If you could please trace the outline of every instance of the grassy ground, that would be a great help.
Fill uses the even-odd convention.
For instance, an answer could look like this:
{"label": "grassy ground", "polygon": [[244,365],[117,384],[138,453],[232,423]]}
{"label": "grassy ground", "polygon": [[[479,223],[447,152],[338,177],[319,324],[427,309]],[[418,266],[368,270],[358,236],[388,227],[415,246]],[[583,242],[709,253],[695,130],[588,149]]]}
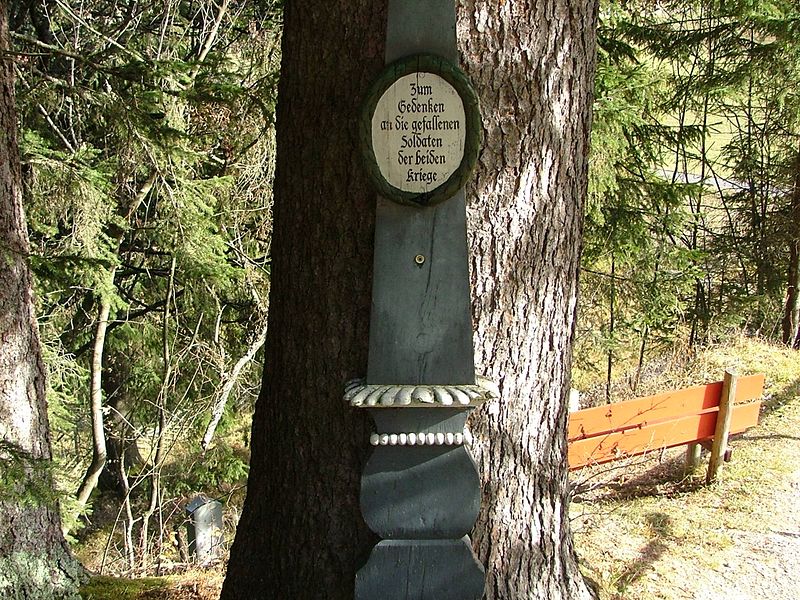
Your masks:
{"label": "grassy ground", "polygon": [[[796,506],[800,456],[800,400],[800,362],[795,352],[744,338],[730,347],[712,349],[695,359],[680,380],[681,385],[721,379],[722,370],[731,366],[741,374],[766,373],[766,397],[760,425],[733,442],[733,461],[725,464],[720,481],[711,486],[704,486],[704,463],[693,476],[683,477],[683,450],[673,450],[624,466],[592,473],[577,473],[574,478],[579,490],[571,510],[577,548],[587,575],[597,583],[603,600],[635,599],[643,600],[713,597],[740,598],[800,597],[796,582],[781,575],[793,567],[785,562],[797,559],[798,512]],[[776,555],[785,554],[784,564],[769,564],[773,559],[762,547],[772,543],[778,544]],[[664,389],[676,387],[675,374]],[[737,574],[751,580],[738,582]]]}
{"label": "grassy ground", "polygon": [[180,574],[166,577],[141,578],[135,579],[108,577],[93,577],[81,590],[82,600],[216,600],[219,596],[224,575],[222,568],[213,568],[205,570],[195,570]]}

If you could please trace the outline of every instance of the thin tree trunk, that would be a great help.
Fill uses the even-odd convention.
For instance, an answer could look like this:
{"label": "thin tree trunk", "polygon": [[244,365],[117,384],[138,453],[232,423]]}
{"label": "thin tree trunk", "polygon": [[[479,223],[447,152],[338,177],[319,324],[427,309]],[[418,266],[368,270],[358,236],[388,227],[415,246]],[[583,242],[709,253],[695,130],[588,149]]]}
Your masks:
{"label": "thin tree trunk", "polygon": [[[106,463],[107,451],[105,434],[102,379],[103,375],[103,363],[104,349],[110,314],[111,298],[105,294],[100,300],[92,354],[90,394],[90,405],[92,424],[93,453],[92,460],[82,481],[76,493],[76,508],[79,512],[86,505],[92,492],[95,488]],[[155,181],[156,174],[152,172],[148,179],[127,208],[126,219],[132,215],[152,188]],[[113,283],[117,268],[113,268],[109,275],[110,282]],[[121,239],[121,233],[117,238],[117,244]]]}
{"label": "thin tree trunk", "polygon": [[790,233],[789,246],[789,262],[787,276],[787,295],[782,324],[782,337],[784,344],[797,348],[800,343],[800,151],[795,159],[795,177],[793,185],[791,209],[789,229]]}
{"label": "thin tree trunk", "polygon": [[[642,333],[642,338],[640,344],[635,378],[632,386],[632,390],[635,395],[641,382],[642,373],[644,368],[644,363],[648,341],[649,341],[650,325],[646,324]],[[655,289],[658,284],[658,277],[660,265],[660,252],[654,262],[653,275],[651,284],[651,288]]]}
{"label": "thin tree trunk", "polygon": [[174,295],[174,288],[176,261],[174,255],[171,260],[166,300],[164,310],[162,330],[162,349],[163,371],[161,388],[156,401],[156,406],[158,418],[155,441],[155,451],[153,463],[150,473],[151,489],[149,504],[145,512],[142,516],[142,524],[140,532],[141,564],[143,571],[146,571],[149,557],[149,525],[151,517],[160,504],[161,494],[161,474],[165,453],[164,443],[167,426],[166,398],[172,375],[172,366],[169,333],[170,308]]}
{"label": "thin tree trunk", "polygon": [[[98,488],[102,491],[114,491],[121,500],[127,494],[127,486],[122,482],[121,474],[144,462],[136,442],[139,435],[132,422],[135,418],[132,409],[134,405],[126,387],[130,373],[129,365],[120,360],[118,356],[106,354],[103,381],[105,408],[104,421],[106,437],[107,460],[98,482]],[[108,338],[111,323],[106,333]],[[124,462],[124,470],[119,467]]]}
{"label": "thin tree trunk", "polygon": [[[135,567],[135,550],[133,542],[133,531],[134,521],[130,496],[131,492],[125,461],[121,460],[118,465],[119,473],[119,478],[124,492],[123,501],[124,519],[123,524],[124,546],[129,568],[132,572]],[[109,541],[113,538],[109,535]]]}
{"label": "thin tree trunk", "polygon": [[800,240],[794,239],[789,241],[789,260],[787,272],[787,291],[782,324],[782,337],[783,343],[792,347],[796,347],[798,340],[798,324],[800,312]]}
{"label": "thin tree trunk", "polygon": [[252,360],[263,345],[266,339],[267,329],[266,320],[259,333],[248,348],[246,352],[235,364],[229,373],[224,375],[224,382],[218,397],[213,406],[211,415],[211,419],[205,430],[201,443],[203,450],[207,450],[210,445],[217,427],[224,413],[227,402],[239,376],[246,365]]}
{"label": "thin tree trunk", "polygon": [[[125,385],[130,367],[125,356],[121,361],[117,355],[104,356],[105,373],[100,372],[102,381],[102,387],[105,392],[106,404],[104,408],[104,423],[107,457],[98,482],[101,489],[112,486],[121,498],[125,498],[127,485],[121,481],[120,475],[132,466],[142,462],[135,439],[131,439],[134,429],[131,422],[131,411],[126,411]],[[133,198],[126,204],[119,207],[119,216],[128,223],[154,186],[158,172],[152,171]],[[109,323],[104,331],[106,338],[121,321]],[[116,253],[118,256],[123,235],[121,231],[116,234]],[[161,305],[157,303],[144,311],[154,310]],[[125,462],[124,468],[120,469],[117,464],[118,460]],[[124,373],[119,373],[120,365],[124,365]],[[78,348],[74,354],[79,355],[83,348]],[[134,315],[128,314],[126,319],[131,320]]]}
{"label": "thin tree trunk", "polygon": [[78,512],[82,511],[97,483],[106,461],[107,453],[106,446],[103,407],[102,375],[103,369],[103,357],[106,331],[110,314],[110,297],[101,298],[95,334],[91,366],[90,407],[92,426],[92,437],[93,449],[92,460],[76,493],[76,508]]}
{"label": "thin tree trunk", "polygon": [[33,310],[32,276],[27,262],[29,247],[22,202],[20,165],[17,144],[17,120],[14,107],[13,62],[8,39],[7,4],[0,0],[0,133],[3,137],[0,147],[0,469],[4,483],[0,492],[0,597],[12,600],[79,600],[77,589],[83,570],[71,555],[61,532],[57,495],[53,490],[51,453],[45,389],[46,368],[42,362],[38,327]]}
{"label": "thin tree trunk", "polygon": [[607,403],[611,403],[611,394],[613,365],[615,324],[616,284],[616,263],[615,256],[612,251],[611,264],[611,284],[609,314],[609,337],[608,341],[606,379],[605,394]]}

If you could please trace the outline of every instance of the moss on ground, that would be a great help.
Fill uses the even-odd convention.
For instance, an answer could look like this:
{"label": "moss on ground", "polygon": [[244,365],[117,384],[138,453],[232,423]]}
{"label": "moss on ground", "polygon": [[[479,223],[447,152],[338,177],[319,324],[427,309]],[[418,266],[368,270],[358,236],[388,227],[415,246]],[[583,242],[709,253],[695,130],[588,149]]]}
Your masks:
{"label": "moss on ground", "polygon": [[132,579],[102,576],[93,577],[80,591],[82,600],[218,600],[224,576],[224,566],[219,564],[206,568],[199,568],[163,577],[139,578]]}
{"label": "moss on ground", "polygon": [[96,576],[80,589],[82,600],[139,600],[143,595],[154,591],[166,589],[168,581],[164,578],[145,578],[131,579],[101,576]]}

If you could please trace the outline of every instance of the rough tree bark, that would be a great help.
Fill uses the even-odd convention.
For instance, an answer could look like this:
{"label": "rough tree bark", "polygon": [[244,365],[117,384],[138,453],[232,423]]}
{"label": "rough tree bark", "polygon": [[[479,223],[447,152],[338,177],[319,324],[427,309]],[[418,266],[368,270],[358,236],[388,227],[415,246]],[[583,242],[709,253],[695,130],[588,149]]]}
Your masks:
{"label": "rough tree bark", "polygon": [[[487,598],[528,599],[589,598],[576,564],[567,515],[566,407],[586,171],[594,56],[595,2],[463,0],[459,7],[459,37],[465,70],[471,75],[483,103],[485,144],[469,190],[477,364],[503,387],[503,399],[486,407],[473,419],[485,492],[483,512],[473,539],[488,570]],[[287,2],[278,115],[278,159],[275,188],[272,288],[263,385],[253,422],[251,470],[247,498],[231,554],[222,600],[265,598],[352,598],[354,573],[372,542],[358,509],[359,480],[369,429],[361,413],[349,410],[341,400],[343,382],[366,372],[375,194],[367,186],[357,151],[356,118],[367,86],[383,66],[384,2]]]}
{"label": "rough tree bark", "polygon": [[329,2],[289,2],[285,4],[282,72],[279,95],[271,293],[262,390],[254,415],[248,495],[233,546],[222,598],[248,600],[253,598],[336,599],[352,598],[356,563],[373,538],[360,517],[358,490],[369,430],[366,415],[350,410],[342,400],[344,382],[366,373],[375,198],[362,171],[355,124],[360,105],[373,76],[383,67],[384,2],[336,0]]}
{"label": "rough tree bark", "polygon": [[470,419],[477,441],[473,453],[479,464],[484,486],[483,510],[472,539],[487,570],[486,599],[576,599],[589,597],[576,565],[569,526],[566,459],[567,403],[585,191],[594,69],[596,6],[593,1],[550,0],[499,2],[488,0],[463,0],[460,10],[459,40],[463,40],[462,60],[480,96],[485,130],[483,149],[473,184],[469,209],[477,369],[501,385],[501,401],[490,403]]}
{"label": "rough tree bark", "polygon": [[49,467],[51,455],[45,396],[45,369],[41,359],[37,324],[33,313],[32,280],[26,257],[29,249],[21,197],[21,177],[17,147],[13,84],[13,62],[9,54],[6,2],[0,2],[0,146],[0,597],[10,600],[76,599],[81,570],[62,537],[57,501],[53,492]]}

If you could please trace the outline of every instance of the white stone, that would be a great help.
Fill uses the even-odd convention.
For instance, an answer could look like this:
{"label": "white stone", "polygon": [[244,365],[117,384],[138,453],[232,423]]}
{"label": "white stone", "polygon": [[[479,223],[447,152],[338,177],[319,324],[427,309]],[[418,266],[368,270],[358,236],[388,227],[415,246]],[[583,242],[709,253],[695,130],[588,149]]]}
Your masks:
{"label": "white stone", "polygon": [[397,386],[392,386],[394,387],[389,387],[386,391],[381,394],[380,404],[384,406],[391,406],[395,404],[397,394],[399,393],[401,388]]}
{"label": "white stone", "polygon": [[370,437],[370,445],[375,446],[379,445],[380,441],[380,437],[377,433],[373,433]]}
{"label": "white stone", "polygon": [[411,404],[411,398],[414,387],[406,386],[401,388],[396,398],[396,403],[399,405],[407,405]]}
{"label": "white stone", "polygon": [[423,432],[419,432],[417,436],[417,445],[425,445],[426,443],[426,434]]}
{"label": "white stone", "polygon": [[426,441],[427,445],[434,445],[435,441],[435,434],[431,432],[428,432],[426,436]]}
{"label": "white stone", "polygon": [[395,446],[398,442],[398,435],[394,433],[393,433],[389,435],[389,445]]}
{"label": "white stone", "polygon": [[360,378],[356,379],[352,379],[345,383],[345,393],[349,392],[354,389],[359,387],[364,384],[364,380]]}
{"label": "white stone", "polygon": [[346,402],[351,403],[353,399],[361,389],[361,385],[357,384],[348,387],[345,391],[343,398]]}
{"label": "white stone", "polygon": [[452,432],[448,432],[445,436],[445,440],[447,445],[453,445],[454,441],[454,435]]}
{"label": "white stone", "polygon": [[369,387],[366,386],[355,393],[351,400],[351,405],[358,406],[362,405],[373,390]]}
{"label": "white stone", "polygon": [[456,433],[454,436],[454,440],[455,444],[460,445],[463,443],[463,434],[461,433]]}
{"label": "white stone", "polygon": [[417,435],[414,433],[409,433],[408,436],[408,444],[411,445],[415,445],[417,441]]}
{"label": "white stone", "polygon": [[384,445],[382,446],[388,445],[389,439],[389,435],[387,434],[381,434],[380,439],[380,445]]}
{"label": "white stone", "polygon": [[439,432],[435,434],[436,444],[439,445],[443,445],[445,440],[445,436],[443,432]]}
{"label": "white stone", "polygon": [[470,402],[470,397],[465,393],[461,390],[457,388],[452,387],[448,389],[452,396],[458,404],[464,405],[468,405]]}
{"label": "white stone", "polygon": [[398,434],[398,443],[401,445],[406,445],[408,440],[408,437],[406,433],[402,433]]}
{"label": "white stone", "polygon": [[381,386],[377,387],[371,386],[366,389],[371,390],[366,398],[365,403],[368,406],[375,406],[378,402],[381,396],[388,386]]}
{"label": "white stone", "polygon": [[468,395],[470,399],[474,400],[482,397],[481,392],[474,386],[460,386],[456,389],[462,390],[461,391]]}

